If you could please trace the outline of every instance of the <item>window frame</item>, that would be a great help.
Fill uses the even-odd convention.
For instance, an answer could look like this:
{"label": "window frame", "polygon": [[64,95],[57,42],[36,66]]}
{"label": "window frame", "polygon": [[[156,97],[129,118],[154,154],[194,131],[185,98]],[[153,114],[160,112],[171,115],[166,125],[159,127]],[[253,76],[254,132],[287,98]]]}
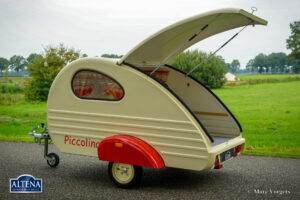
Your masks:
{"label": "window frame", "polygon": [[[77,98],[85,100],[92,100],[109,101],[121,101],[123,99],[125,95],[125,91],[122,85],[116,80],[110,76],[104,73],[91,69],[79,69],[81,70],[77,70],[73,75],[71,81],[71,88],[72,92]],[[109,78],[120,86],[121,89],[123,93],[122,97],[118,99],[113,99],[97,98],[83,98],[76,93],[73,87],[73,81],[75,77],[78,73],[83,72],[81,71],[93,72]]]}

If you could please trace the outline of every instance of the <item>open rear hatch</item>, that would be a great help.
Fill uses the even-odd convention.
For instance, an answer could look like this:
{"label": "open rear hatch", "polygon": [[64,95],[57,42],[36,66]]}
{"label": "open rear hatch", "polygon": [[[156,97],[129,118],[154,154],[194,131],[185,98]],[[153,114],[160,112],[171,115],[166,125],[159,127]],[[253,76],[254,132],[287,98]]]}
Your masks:
{"label": "open rear hatch", "polygon": [[262,25],[266,25],[267,21],[256,16],[241,9],[228,8],[230,9],[222,9],[209,12],[194,16],[178,22],[161,30],[147,38],[136,46],[119,60],[118,64],[129,63],[136,66],[143,65],[162,65],[166,64],[183,51],[194,44],[204,39],[222,32],[247,25],[254,25],[258,24]]}
{"label": "open rear hatch", "polygon": [[[226,106],[207,88],[197,80],[185,73],[168,65],[171,60],[186,49],[198,42],[209,37],[225,31],[240,27],[245,27],[249,25],[266,25],[267,21],[256,16],[241,9],[230,8],[217,10],[194,16],[178,22],[165,28],[150,36],[135,47],[119,60],[117,64],[126,64],[142,70],[152,76],[156,76],[164,86],[168,85],[167,89],[172,90],[197,120],[211,141],[212,147],[219,147],[223,143],[230,141],[234,138],[240,136],[241,128],[238,122]],[[199,96],[194,96],[197,92]],[[214,106],[210,102],[215,102]],[[240,31],[236,35],[229,40],[235,37]]]}

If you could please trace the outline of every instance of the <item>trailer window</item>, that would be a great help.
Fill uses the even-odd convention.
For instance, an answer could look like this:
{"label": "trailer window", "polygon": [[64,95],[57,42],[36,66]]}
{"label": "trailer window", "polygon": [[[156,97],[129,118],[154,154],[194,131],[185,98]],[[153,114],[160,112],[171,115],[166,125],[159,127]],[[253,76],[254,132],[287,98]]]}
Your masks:
{"label": "trailer window", "polygon": [[74,94],[78,97],[84,99],[90,99],[107,100],[116,101],[122,99],[124,95],[124,91],[122,87],[117,81],[110,77],[106,75],[96,71],[90,70],[80,70],[73,76],[72,83],[71,83]]}

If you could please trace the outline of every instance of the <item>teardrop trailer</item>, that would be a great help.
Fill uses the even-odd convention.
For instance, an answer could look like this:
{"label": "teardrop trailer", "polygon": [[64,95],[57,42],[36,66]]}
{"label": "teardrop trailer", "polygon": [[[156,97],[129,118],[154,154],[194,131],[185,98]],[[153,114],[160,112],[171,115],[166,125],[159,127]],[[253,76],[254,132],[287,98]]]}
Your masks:
{"label": "teardrop trailer", "polygon": [[[146,39],[119,60],[113,60],[101,58],[85,58],[74,61],[62,69],[56,77],[49,92],[47,107],[47,117],[48,127],[40,134],[33,129],[29,135],[39,140],[45,139],[45,149],[44,156],[51,168],[59,164],[59,156],[53,153],[48,154],[48,140],[52,140],[55,146],[62,152],[66,153],[98,157],[100,161],[109,161],[109,176],[117,186],[125,188],[132,187],[140,181],[142,174],[142,167],[156,168],[171,167],[193,170],[220,169],[224,163],[240,154],[246,141],[241,135],[242,128],[234,116],[218,97],[202,84],[190,75],[193,70],[187,73],[181,71],[167,64],[170,60],[192,45],[211,36],[231,29],[253,25],[266,25],[268,22],[241,9],[221,9],[192,17],[176,23],[163,29]],[[237,35],[240,31],[223,45],[224,46]]]}

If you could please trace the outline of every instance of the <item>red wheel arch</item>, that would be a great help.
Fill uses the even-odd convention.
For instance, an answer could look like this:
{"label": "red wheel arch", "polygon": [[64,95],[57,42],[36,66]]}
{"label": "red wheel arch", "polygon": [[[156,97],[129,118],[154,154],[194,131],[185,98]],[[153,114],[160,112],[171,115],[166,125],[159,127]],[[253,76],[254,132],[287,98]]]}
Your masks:
{"label": "red wheel arch", "polygon": [[122,163],[140,166],[152,168],[161,168],[165,167],[163,160],[156,150],[151,146],[145,142],[137,138],[129,136],[114,136],[105,138],[101,141],[98,147],[98,154],[99,160],[107,161],[112,162]]}

